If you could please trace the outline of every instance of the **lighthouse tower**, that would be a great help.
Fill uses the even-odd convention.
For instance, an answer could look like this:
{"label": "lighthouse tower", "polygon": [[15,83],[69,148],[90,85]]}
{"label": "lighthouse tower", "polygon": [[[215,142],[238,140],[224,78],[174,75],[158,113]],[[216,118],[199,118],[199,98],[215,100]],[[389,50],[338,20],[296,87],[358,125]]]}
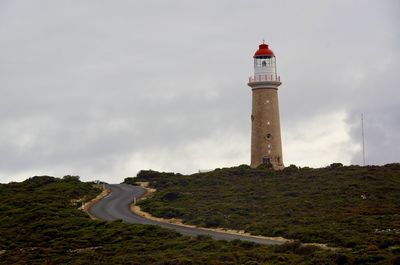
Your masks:
{"label": "lighthouse tower", "polygon": [[276,58],[273,52],[266,43],[263,42],[253,56],[254,60],[254,76],[250,76],[248,85],[252,88],[252,108],[251,121],[252,125],[251,140],[251,167],[256,167],[263,163],[276,169],[280,169],[284,168],[282,150],[278,100],[278,87],[281,85],[280,78],[277,74],[276,67]]}

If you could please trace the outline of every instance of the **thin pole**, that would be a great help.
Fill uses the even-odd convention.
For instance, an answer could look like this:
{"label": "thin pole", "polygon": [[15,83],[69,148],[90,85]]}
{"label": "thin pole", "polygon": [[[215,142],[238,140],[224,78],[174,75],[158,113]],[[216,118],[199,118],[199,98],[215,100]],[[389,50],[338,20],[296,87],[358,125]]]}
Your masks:
{"label": "thin pole", "polygon": [[363,166],[365,166],[365,141],[364,126],[364,121],[363,112],[361,115],[361,119],[362,135],[362,148],[363,162]]}

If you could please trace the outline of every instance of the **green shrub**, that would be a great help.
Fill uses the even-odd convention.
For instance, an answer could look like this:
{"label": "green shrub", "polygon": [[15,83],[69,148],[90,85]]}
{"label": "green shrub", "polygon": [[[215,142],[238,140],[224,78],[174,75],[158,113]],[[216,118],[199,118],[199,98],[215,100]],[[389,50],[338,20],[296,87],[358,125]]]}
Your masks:
{"label": "green shrub", "polygon": [[330,168],[334,168],[332,169],[338,168],[342,168],[343,166],[343,164],[341,163],[332,163],[331,165],[330,163]]}
{"label": "green shrub", "polygon": [[169,192],[162,195],[161,199],[165,201],[172,201],[177,199],[182,196],[181,195],[179,192]]}
{"label": "green shrub", "polygon": [[294,252],[298,251],[298,250],[302,245],[300,241],[299,240],[296,240],[292,241],[286,242],[282,244],[275,247],[275,252],[278,253],[287,253]]}

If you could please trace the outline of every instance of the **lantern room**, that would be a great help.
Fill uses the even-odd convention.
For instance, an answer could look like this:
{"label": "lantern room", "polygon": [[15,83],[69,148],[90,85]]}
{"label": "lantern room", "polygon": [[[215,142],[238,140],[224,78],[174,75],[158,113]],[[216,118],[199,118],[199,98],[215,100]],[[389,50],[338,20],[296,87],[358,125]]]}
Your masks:
{"label": "lantern room", "polygon": [[272,50],[270,49],[268,44],[263,41],[263,43],[259,45],[259,49],[255,53],[253,57],[254,59],[254,76],[251,81],[253,82],[262,81],[279,81],[279,77],[277,76],[276,69],[276,58]]}

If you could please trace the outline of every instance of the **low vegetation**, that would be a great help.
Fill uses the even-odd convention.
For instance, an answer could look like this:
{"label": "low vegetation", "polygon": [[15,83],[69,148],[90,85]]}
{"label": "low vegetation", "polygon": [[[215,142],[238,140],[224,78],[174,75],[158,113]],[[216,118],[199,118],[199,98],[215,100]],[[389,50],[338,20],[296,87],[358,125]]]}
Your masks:
{"label": "low vegetation", "polygon": [[141,208],[155,216],[169,218],[180,218],[186,223],[206,227],[221,227],[246,231],[255,235],[280,236],[305,242],[323,243],[348,250],[346,256],[356,264],[400,264],[400,259],[395,257],[400,254],[400,164],[390,164],[383,166],[344,166],[338,162],[328,167],[317,169],[290,166],[281,171],[276,171],[266,168],[252,169],[244,165],[238,167],[218,169],[211,172],[188,175],[150,171],[141,171],[136,178],[127,178],[125,182],[147,181],[157,191],[152,197],[140,203]]}
{"label": "low vegetation", "polygon": [[[96,196],[101,191],[92,183],[86,183],[80,182],[78,177],[66,176],[62,179],[44,176],[31,178],[21,183],[0,184],[0,264],[179,264],[319,264],[346,264],[355,260],[344,252],[325,251],[315,247],[303,246],[297,242],[289,243],[278,246],[264,246],[237,240],[230,242],[213,240],[205,235],[193,238],[181,235],[171,230],[163,229],[157,226],[126,224],[120,221],[108,222],[92,220],[84,213],[78,209],[82,202],[87,201]],[[182,198],[183,194],[181,190],[176,190],[177,194],[166,195],[169,191],[165,192],[161,190],[162,198],[168,203]],[[166,183],[172,180],[176,181],[180,178],[190,180],[186,177],[173,175],[171,179],[165,179],[166,190],[168,190]],[[382,260],[380,256],[368,255],[368,260]],[[364,264],[361,259],[358,264]],[[164,181],[156,180],[159,184]]]}

